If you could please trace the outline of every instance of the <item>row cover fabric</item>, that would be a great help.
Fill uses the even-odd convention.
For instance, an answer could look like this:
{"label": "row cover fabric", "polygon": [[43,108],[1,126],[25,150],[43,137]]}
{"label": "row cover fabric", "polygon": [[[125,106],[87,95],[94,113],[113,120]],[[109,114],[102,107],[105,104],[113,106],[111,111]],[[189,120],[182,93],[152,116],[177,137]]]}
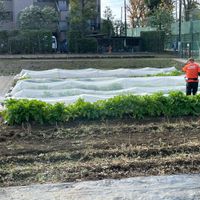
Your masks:
{"label": "row cover fabric", "polygon": [[37,79],[21,80],[17,82],[11,93],[13,95],[22,90],[38,90],[36,91],[42,90],[46,91],[53,90],[59,90],[80,89],[100,91],[111,91],[127,89],[135,87],[142,87],[147,88],[146,90],[148,93],[148,88],[153,87],[183,86],[184,82],[184,77],[182,76],[166,76],[164,77],[143,77],[121,78],[92,78],[82,79],[84,78],[76,79],[60,79],[56,80],[50,79]]}
{"label": "row cover fabric", "polygon": [[98,100],[103,100],[116,96],[114,95],[131,94],[135,94],[139,95],[150,94],[157,92],[162,92],[166,94],[173,90],[185,91],[185,85],[184,76],[165,76],[163,77],[138,77],[120,78],[114,77],[84,78],[75,78],[63,79],[47,78],[31,79],[23,80],[19,80],[9,95],[13,98],[19,98],[38,99],[50,103],[63,102],[67,104],[73,103],[82,97],[85,101],[94,102]]}
{"label": "row cover fabric", "polygon": [[80,78],[109,77],[123,77],[140,76],[153,75],[161,73],[168,73],[176,70],[176,68],[175,67],[163,68],[152,68],[146,67],[148,68],[136,69],[128,69],[122,68],[111,70],[103,70],[91,68],[76,70],[55,69],[40,71],[22,70],[21,73],[16,76],[15,79],[32,78],[52,78],[57,79],[76,78]]}
{"label": "row cover fabric", "polygon": [[42,184],[25,186],[11,187],[4,187],[0,188],[0,200],[17,199],[31,199],[29,200],[37,199],[50,200],[48,199],[90,200],[134,200],[199,200],[200,198],[200,175],[196,174],[192,175],[182,174],[183,175],[158,176],[138,177],[122,179],[115,180],[113,179],[98,180],[98,181],[69,182],[60,184]]}

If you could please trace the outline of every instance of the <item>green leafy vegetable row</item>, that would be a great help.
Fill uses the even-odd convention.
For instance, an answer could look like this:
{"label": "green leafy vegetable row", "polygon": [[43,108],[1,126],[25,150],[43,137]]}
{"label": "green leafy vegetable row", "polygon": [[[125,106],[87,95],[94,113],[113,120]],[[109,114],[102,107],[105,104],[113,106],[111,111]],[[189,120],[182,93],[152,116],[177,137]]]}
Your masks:
{"label": "green leafy vegetable row", "polygon": [[200,95],[192,96],[187,96],[181,92],[172,92],[167,96],[165,96],[161,93],[156,93],[152,95],[139,96],[133,95],[116,96],[116,97],[105,100],[98,101],[94,103],[85,102],[83,99],[79,99],[76,103],[70,105],[66,105],[59,103],[53,105],[43,102],[36,100],[28,100],[24,99],[20,100],[11,99],[6,101],[6,112],[5,119],[8,123],[12,125],[17,124],[21,124],[25,122],[33,123],[46,124],[51,124],[76,120],[90,120],[113,119],[119,119],[125,117],[129,117],[135,119],[141,119],[147,117],[156,117],[165,116],[169,117],[188,116],[200,116]]}
{"label": "green leafy vegetable row", "polygon": [[179,76],[185,74],[181,71],[176,70],[171,72],[165,73],[159,73],[153,76]]}

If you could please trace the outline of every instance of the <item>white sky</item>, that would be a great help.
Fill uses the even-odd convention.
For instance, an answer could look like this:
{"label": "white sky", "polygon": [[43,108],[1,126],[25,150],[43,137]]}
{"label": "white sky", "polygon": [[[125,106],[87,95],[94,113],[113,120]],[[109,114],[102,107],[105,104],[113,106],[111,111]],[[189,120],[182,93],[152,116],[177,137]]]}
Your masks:
{"label": "white sky", "polygon": [[[115,19],[121,19],[121,7],[124,7],[124,0],[101,0],[101,16],[103,19],[103,13],[105,9],[106,6],[110,7],[112,11],[113,15]],[[124,17],[124,8],[123,10],[123,19]],[[126,0],[127,2],[129,1],[127,0]]]}

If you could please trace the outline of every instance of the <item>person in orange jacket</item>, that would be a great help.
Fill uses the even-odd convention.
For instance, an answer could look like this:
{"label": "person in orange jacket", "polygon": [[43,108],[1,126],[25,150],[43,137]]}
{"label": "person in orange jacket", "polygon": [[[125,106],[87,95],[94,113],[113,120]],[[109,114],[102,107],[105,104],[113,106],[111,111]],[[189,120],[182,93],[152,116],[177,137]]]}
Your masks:
{"label": "person in orange jacket", "polygon": [[198,81],[199,83],[198,77],[200,74],[200,66],[199,64],[194,62],[194,58],[189,58],[188,62],[185,65],[182,69],[185,73],[186,74],[185,78],[186,80],[186,95],[191,95],[191,94],[195,95],[197,93],[198,89]]}

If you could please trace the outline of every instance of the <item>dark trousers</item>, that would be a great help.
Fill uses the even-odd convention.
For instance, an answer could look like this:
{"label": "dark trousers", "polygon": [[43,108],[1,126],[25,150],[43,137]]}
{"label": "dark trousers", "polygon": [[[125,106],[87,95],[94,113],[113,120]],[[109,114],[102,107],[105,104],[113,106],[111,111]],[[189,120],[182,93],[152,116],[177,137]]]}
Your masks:
{"label": "dark trousers", "polygon": [[186,87],[186,95],[191,95],[191,94],[195,95],[197,93],[198,87],[198,82],[187,82]]}

